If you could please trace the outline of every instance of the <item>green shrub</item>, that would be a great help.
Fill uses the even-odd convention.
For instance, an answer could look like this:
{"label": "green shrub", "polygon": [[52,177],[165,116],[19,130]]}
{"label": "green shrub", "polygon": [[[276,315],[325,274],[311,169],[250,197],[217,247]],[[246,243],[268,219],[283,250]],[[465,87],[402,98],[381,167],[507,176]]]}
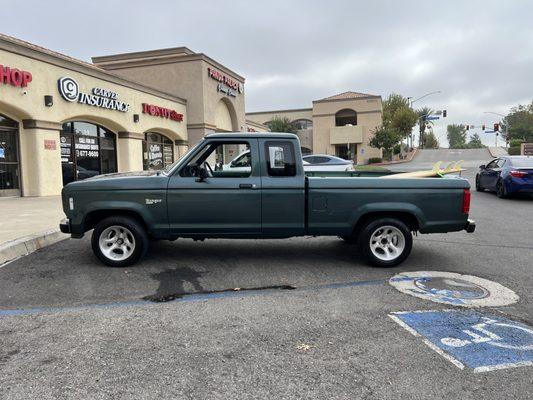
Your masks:
{"label": "green shrub", "polygon": [[512,146],[514,147],[509,147],[508,152],[509,155],[520,155],[521,149],[521,147],[519,146]]}
{"label": "green shrub", "polygon": [[520,146],[523,141],[524,140],[518,139],[512,139],[514,140],[510,140],[509,145],[511,147],[520,147]]}
{"label": "green shrub", "polygon": [[382,158],[378,157],[371,157],[373,158],[369,158],[368,163],[369,161],[369,164],[377,163],[381,163],[382,162]]}

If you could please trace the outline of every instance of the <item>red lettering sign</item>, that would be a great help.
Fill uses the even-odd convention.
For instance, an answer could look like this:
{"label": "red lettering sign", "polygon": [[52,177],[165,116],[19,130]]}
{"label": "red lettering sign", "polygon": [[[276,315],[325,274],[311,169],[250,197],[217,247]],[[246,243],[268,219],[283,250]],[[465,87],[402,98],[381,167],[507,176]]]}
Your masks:
{"label": "red lettering sign", "polygon": [[32,80],[32,75],[30,72],[17,69],[17,68],[4,67],[3,65],[0,65],[0,84],[10,84],[16,87],[27,87]]}
{"label": "red lettering sign", "polygon": [[170,109],[149,104],[145,103],[142,103],[143,113],[164,118],[169,119],[180,122],[183,121],[183,114],[177,112],[177,111]]}
{"label": "red lettering sign", "polygon": [[237,81],[225,75],[224,75],[218,71],[210,68],[208,68],[208,76],[209,76],[214,79],[225,84],[231,88],[235,90],[238,90],[240,94],[242,91],[242,85]]}

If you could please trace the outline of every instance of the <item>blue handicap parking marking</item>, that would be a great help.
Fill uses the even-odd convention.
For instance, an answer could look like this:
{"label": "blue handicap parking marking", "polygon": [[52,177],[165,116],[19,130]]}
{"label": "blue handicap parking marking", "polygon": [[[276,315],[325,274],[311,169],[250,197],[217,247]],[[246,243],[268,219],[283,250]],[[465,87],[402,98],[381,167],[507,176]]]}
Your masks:
{"label": "blue handicap parking marking", "polygon": [[474,311],[465,311],[445,310],[443,311],[425,311],[401,312],[390,314],[393,319],[412,333],[424,337],[428,345],[451,361],[460,368],[466,367],[474,369],[474,372],[484,372],[497,369],[512,367],[533,365],[533,329],[527,325],[499,316],[485,314]]}

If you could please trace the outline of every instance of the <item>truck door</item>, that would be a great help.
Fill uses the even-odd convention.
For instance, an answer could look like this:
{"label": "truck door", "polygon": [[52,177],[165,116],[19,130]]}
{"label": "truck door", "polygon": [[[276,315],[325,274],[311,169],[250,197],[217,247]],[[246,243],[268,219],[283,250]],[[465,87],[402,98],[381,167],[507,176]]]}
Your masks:
{"label": "truck door", "polygon": [[289,236],[305,234],[305,180],[300,149],[295,145],[296,141],[289,139],[259,139],[259,151],[262,157],[261,164],[262,198],[262,230],[264,236]]}
{"label": "truck door", "polygon": [[[205,145],[200,148],[187,163],[178,170],[169,180],[167,197],[169,226],[172,233],[180,235],[192,234],[197,235],[257,235],[261,234],[261,189],[260,166],[257,139],[233,139],[213,138],[205,141]],[[251,151],[248,166],[240,164],[239,169],[225,168],[233,159],[247,150]]]}

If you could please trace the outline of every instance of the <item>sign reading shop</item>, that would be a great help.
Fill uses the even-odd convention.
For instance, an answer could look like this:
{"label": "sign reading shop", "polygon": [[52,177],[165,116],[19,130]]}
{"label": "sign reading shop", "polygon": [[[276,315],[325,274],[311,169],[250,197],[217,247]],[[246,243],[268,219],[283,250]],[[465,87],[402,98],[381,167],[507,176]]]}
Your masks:
{"label": "sign reading shop", "polygon": [[86,93],[80,92],[78,83],[73,78],[67,77],[63,77],[58,80],[58,89],[61,96],[66,100],[70,102],[76,102],[92,106],[123,112],[127,112],[129,109],[129,104],[118,100],[118,94],[112,91],[96,87],[92,89],[91,93]]}

